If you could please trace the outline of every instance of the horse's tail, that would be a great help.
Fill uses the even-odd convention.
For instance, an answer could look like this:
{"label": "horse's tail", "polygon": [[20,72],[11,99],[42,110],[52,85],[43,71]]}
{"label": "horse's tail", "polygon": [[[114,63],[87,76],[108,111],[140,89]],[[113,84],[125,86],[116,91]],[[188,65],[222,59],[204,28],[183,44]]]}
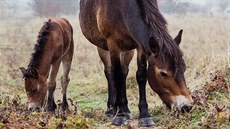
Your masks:
{"label": "horse's tail", "polygon": [[37,42],[34,47],[34,53],[32,53],[32,57],[28,66],[29,67],[37,68],[39,65],[40,60],[42,56],[45,44],[48,38],[48,36],[51,24],[51,19],[50,19],[46,22],[45,22],[40,31],[37,38]]}

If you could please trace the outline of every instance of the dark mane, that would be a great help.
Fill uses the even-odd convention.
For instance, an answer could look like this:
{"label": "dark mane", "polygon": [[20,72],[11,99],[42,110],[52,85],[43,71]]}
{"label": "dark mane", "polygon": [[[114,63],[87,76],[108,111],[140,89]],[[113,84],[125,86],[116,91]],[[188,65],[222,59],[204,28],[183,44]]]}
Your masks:
{"label": "dark mane", "polygon": [[139,6],[141,12],[140,13],[143,19],[147,25],[151,28],[150,31],[151,32],[150,36],[152,37],[158,42],[160,50],[158,54],[160,56],[164,59],[163,60],[171,58],[172,60],[173,58],[176,64],[179,62],[177,62],[182,55],[182,53],[178,46],[170,35],[169,35],[167,27],[167,23],[166,21],[160,12],[158,6],[157,0],[136,0]]}
{"label": "dark mane", "polygon": [[45,44],[47,40],[48,35],[50,26],[51,24],[51,20],[50,18],[48,22],[45,22],[40,31],[37,39],[37,42],[34,47],[34,52],[30,55],[32,55],[30,62],[28,66],[30,68],[38,68],[40,61],[40,60],[42,56]]}

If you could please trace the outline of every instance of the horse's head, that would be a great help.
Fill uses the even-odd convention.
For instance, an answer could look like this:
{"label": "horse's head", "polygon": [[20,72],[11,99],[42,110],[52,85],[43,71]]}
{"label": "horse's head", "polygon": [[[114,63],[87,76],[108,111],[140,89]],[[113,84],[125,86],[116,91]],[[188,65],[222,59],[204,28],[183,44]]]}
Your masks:
{"label": "horse's head", "polygon": [[28,109],[31,110],[40,110],[40,109],[43,105],[45,98],[47,90],[47,88],[45,78],[40,77],[38,71],[34,68],[30,68],[26,69],[23,67],[20,68],[20,69],[23,74],[23,78],[25,79],[25,88],[28,99]]}
{"label": "horse's head", "polygon": [[[186,69],[186,66],[184,61],[182,57],[182,53],[180,51],[178,55],[166,54],[164,53],[163,57],[159,52],[159,44],[156,43],[158,42],[150,41],[153,45],[152,44],[151,48],[154,54],[153,55],[149,57],[148,61],[149,65],[148,70],[148,81],[151,87],[159,96],[169,109],[176,108],[182,112],[187,112],[191,110],[193,101],[186,84],[186,82],[184,77],[184,73]],[[176,44],[179,51],[179,45],[181,41],[182,31],[183,30],[181,30],[174,40]]]}

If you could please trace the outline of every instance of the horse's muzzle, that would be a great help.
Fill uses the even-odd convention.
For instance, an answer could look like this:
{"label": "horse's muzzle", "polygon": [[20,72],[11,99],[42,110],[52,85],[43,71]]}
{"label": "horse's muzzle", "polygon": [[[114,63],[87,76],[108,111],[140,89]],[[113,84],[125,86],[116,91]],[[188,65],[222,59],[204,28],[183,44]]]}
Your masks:
{"label": "horse's muzzle", "polygon": [[181,109],[181,111],[182,113],[189,112],[192,108],[194,106],[190,105],[184,105]]}
{"label": "horse's muzzle", "polygon": [[192,109],[193,105],[193,101],[191,97],[191,99],[188,99],[187,97],[180,95],[179,96],[175,96],[173,104],[171,104],[171,109],[177,108],[176,109],[179,111],[185,113],[183,112],[188,112]]}

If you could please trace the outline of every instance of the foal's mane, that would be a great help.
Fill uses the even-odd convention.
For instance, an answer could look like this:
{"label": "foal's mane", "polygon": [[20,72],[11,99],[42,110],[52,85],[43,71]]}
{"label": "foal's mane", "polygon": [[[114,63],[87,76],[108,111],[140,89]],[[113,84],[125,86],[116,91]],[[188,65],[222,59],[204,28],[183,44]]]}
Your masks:
{"label": "foal's mane", "polygon": [[43,53],[44,47],[48,37],[50,25],[51,25],[51,19],[49,19],[49,21],[44,23],[44,24],[41,29],[38,35],[37,42],[34,47],[34,52],[30,55],[32,56],[30,60],[30,62],[28,66],[30,68],[38,68],[40,61],[41,58]]}
{"label": "foal's mane", "polygon": [[167,23],[165,19],[160,12],[158,6],[157,0],[136,0],[139,6],[141,15],[146,24],[151,28],[150,30],[151,34],[150,35],[158,42],[160,50],[159,49],[158,55],[160,55],[164,60],[168,58],[173,58],[176,62],[175,62],[177,65],[177,60],[182,56],[182,53],[178,46],[170,35],[169,35],[167,27]]}

